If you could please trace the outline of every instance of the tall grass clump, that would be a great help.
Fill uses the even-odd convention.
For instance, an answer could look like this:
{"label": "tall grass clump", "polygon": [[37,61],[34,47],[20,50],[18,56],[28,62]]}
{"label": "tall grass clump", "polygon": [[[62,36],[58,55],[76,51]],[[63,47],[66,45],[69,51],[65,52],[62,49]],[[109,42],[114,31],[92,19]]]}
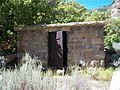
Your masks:
{"label": "tall grass clump", "polygon": [[114,70],[113,68],[103,69],[105,68],[86,68],[85,70],[81,70],[80,73],[85,76],[87,77],[91,77],[93,79],[100,81],[110,81],[112,77]]}
{"label": "tall grass clump", "polygon": [[40,81],[42,77],[41,76],[41,71],[42,65],[40,65],[37,67],[36,68],[35,62],[38,61],[36,57],[32,59],[29,55],[30,54],[26,54],[22,59],[23,64],[18,71],[18,69],[17,69],[10,71],[12,70],[5,70],[1,71],[0,87],[0,90],[31,90],[29,89],[34,90],[32,89],[37,90],[38,90],[41,84],[37,84],[39,83],[37,82],[42,83],[38,81]]}
{"label": "tall grass clump", "polygon": [[79,72],[76,70],[72,72],[71,76],[66,75],[64,76],[54,76],[50,74],[47,73],[52,71],[47,71],[47,72],[43,74],[42,70],[41,72],[42,66],[43,65],[39,62],[39,65],[36,65],[36,60],[37,62],[40,61],[36,58],[37,57],[32,58],[28,55],[30,54],[26,54],[22,59],[23,60],[21,60],[23,64],[22,65],[19,69],[11,70],[6,70],[0,71],[0,90],[89,90],[90,87],[87,81],[88,81],[87,79],[82,77],[83,76],[80,76]]}

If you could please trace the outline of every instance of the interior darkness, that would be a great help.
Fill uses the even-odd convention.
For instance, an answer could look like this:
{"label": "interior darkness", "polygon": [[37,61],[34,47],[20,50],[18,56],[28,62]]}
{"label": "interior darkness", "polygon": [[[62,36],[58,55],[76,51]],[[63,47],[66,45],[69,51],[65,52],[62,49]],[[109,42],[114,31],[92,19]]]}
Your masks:
{"label": "interior darkness", "polygon": [[48,66],[54,68],[58,68],[67,67],[67,34],[64,30],[61,34],[62,34],[62,46],[64,47],[60,47],[60,45],[58,45],[56,37],[57,32],[48,32]]}
{"label": "interior darkness", "polygon": [[67,32],[65,31],[63,31],[63,66],[66,67],[67,67],[67,50],[68,52],[67,43]]}

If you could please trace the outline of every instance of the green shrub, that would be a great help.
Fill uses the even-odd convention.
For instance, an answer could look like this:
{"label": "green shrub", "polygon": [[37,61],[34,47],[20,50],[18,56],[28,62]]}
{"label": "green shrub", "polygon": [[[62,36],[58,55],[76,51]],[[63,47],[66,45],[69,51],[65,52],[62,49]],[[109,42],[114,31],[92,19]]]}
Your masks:
{"label": "green shrub", "polygon": [[105,47],[107,48],[111,48],[112,47],[112,43],[115,42],[120,42],[120,19],[110,19],[106,21],[106,25],[104,31],[104,35],[105,35],[104,39]]}
{"label": "green shrub", "polygon": [[104,70],[100,70],[98,73],[98,75],[96,75],[96,79],[101,80],[108,81],[109,79],[109,82],[112,78],[113,72],[114,70],[111,68]]}
{"label": "green shrub", "polygon": [[110,81],[112,77],[114,70],[113,68],[109,68],[105,70],[104,68],[87,68],[85,69],[80,71],[80,72],[83,76],[90,77],[96,80],[106,81]]}
{"label": "green shrub", "polygon": [[104,11],[100,12],[96,11],[93,11],[90,15],[89,13],[89,17],[88,15],[85,21],[104,21],[110,18],[110,11]]}
{"label": "green shrub", "polygon": [[76,2],[67,2],[69,3],[64,2],[63,4],[63,2],[59,4],[58,9],[58,11],[63,15],[58,16],[58,22],[62,23],[73,22],[83,22],[87,17],[89,13],[87,9],[83,6]]}

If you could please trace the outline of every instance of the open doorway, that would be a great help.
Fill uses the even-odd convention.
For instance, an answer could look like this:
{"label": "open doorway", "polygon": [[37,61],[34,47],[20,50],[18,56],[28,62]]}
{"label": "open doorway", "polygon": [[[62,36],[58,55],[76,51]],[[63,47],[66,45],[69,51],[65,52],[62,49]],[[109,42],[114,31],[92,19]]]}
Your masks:
{"label": "open doorway", "polygon": [[58,68],[67,67],[67,32],[65,31],[55,31],[53,32],[48,32],[48,66],[52,67],[53,68]]}

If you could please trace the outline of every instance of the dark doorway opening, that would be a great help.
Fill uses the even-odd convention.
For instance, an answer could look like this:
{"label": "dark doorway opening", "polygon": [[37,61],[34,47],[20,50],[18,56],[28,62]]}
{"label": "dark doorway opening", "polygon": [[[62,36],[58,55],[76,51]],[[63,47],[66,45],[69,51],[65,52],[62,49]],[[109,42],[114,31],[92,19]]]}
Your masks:
{"label": "dark doorway opening", "polygon": [[53,68],[58,68],[67,67],[67,32],[65,31],[56,31],[54,32],[48,32],[48,66],[52,67]]}

